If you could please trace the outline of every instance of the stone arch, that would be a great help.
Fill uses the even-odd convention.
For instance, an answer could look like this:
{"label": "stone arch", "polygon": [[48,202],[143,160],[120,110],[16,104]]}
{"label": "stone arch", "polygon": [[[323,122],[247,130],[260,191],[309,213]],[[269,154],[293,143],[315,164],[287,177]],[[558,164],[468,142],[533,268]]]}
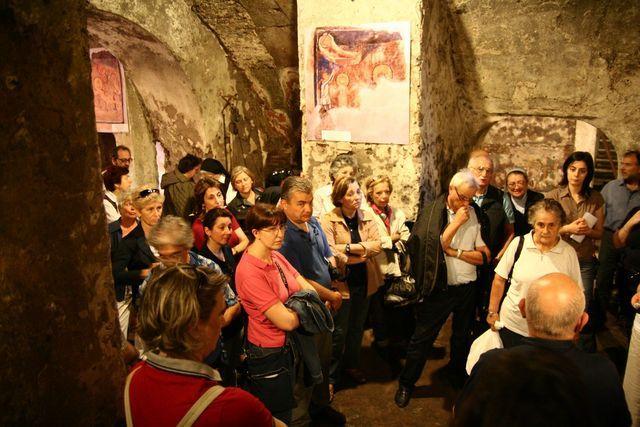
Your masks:
{"label": "stone arch", "polygon": [[561,177],[561,168],[566,156],[575,151],[587,151],[594,156],[596,167],[596,174],[594,178],[594,186],[598,188],[617,175],[617,157],[615,146],[600,129],[584,121],[570,118],[531,116],[510,116],[494,122],[484,128],[479,134],[477,146],[490,152],[496,166],[495,183],[498,187],[503,188],[507,170],[514,167],[521,167],[527,170],[532,188],[544,192],[556,187]]}

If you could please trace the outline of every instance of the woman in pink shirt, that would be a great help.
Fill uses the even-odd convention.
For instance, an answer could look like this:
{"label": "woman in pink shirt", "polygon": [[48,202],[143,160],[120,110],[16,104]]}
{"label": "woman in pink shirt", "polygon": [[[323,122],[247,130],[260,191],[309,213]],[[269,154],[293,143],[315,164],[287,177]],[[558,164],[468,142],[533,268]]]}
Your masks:
{"label": "woman in pink shirt", "polygon": [[312,286],[301,276],[277,250],[283,245],[286,217],[282,210],[271,205],[258,203],[249,210],[246,219],[247,229],[251,231],[252,242],[247,249],[236,270],[236,288],[248,317],[247,346],[250,391],[264,403],[274,416],[288,424],[291,418],[291,411],[295,404],[293,389],[295,382],[295,375],[292,351],[287,339],[287,332],[295,330],[299,325],[298,315],[284,305],[289,296],[303,289],[313,290]]}

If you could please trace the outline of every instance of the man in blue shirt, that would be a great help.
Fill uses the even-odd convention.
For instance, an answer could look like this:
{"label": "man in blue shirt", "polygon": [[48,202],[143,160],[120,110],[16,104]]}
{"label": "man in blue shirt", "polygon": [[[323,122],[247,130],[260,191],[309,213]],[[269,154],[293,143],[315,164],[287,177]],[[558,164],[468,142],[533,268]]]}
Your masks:
{"label": "man in blue shirt", "polygon": [[[332,253],[324,233],[317,219],[312,216],[313,207],[313,190],[310,180],[294,176],[284,180],[282,184],[281,205],[287,217],[284,241],[279,251],[300,274],[314,287],[321,299],[327,303],[333,311],[337,311],[343,301],[340,292],[332,289],[332,280],[330,272],[330,264],[335,265]],[[297,383],[294,390],[298,404],[293,413],[291,425],[305,425],[309,423],[308,416],[316,420],[329,421],[333,424],[345,424],[345,416],[330,407],[329,376],[329,367],[331,360],[331,333],[316,335],[316,343],[322,365],[324,381],[313,388],[306,388],[301,380]],[[303,375],[297,377],[303,379]]]}
{"label": "man in blue shirt", "polygon": [[[613,278],[616,274],[616,270],[621,251],[613,246],[612,237],[616,230],[621,227],[628,213],[634,208],[640,206],[640,150],[631,150],[624,154],[620,167],[620,173],[621,179],[612,180],[603,187],[601,193],[605,201],[605,220],[599,255],[600,264],[596,280],[596,296],[600,311],[592,320],[598,325],[604,324],[604,313],[611,291]],[[628,301],[620,301],[621,304],[628,304]]]}

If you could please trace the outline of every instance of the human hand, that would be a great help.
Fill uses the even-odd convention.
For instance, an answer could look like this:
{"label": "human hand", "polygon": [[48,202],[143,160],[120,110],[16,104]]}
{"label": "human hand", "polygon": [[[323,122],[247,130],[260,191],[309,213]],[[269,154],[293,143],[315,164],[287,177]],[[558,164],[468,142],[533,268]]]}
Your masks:
{"label": "human hand", "polygon": [[468,206],[462,206],[457,210],[455,214],[454,221],[460,225],[464,224],[470,217],[470,215],[469,211],[470,207]]}
{"label": "human hand", "polygon": [[576,234],[576,235],[580,234],[581,226],[582,222],[584,222],[584,218],[580,218],[564,226],[565,231],[569,234]]}
{"label": "human hand", "polygon": [[486,320],[486,321],[489,325],[493,331],[497,331],[500,329],[496,327],[496,322],[500,320],[500,318],[499,313],[491,313],[487,315]]}
{"label": "human hand", "polygon": [[578,229],[576,234],[580,235],[584,235],[588,233],[591,229],[584,218],[579,218],[579,219],[575,221],[577,223]]}
{"label": "human hand", "polygon": [[332,311],[337,312],[341,306],[342,302],[342,294],[338,291],[331,291],[331,296],[327,302],[329,303],[330,307],[329,307]]}
{"label": "human hand", "polygon": [[630,227],[632,227],[640,223],[640,210],[638,210],[629,220],[627,223]]}

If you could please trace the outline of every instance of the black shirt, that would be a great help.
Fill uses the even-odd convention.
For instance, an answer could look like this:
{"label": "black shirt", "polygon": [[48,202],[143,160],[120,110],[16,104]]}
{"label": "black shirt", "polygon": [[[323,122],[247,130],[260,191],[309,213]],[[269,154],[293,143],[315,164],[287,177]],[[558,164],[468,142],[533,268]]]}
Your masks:
{"label": "black shirt", "polygon": [[[347,267],[347,282],[352,285],[356,284],[359,285],[364,284],[366,287],[367,281],[366,263],[362,262],[357,264],[349,264]],[[359,219],[357,211],[353,218],[349,218],[343,215],[343,216],[350,231],[351,242],[350,247],[362,241],[358,227]]]}
{"label": "black shirt", "polygon": [[[624,257],[623,262],[625,269],[629,271],[640,272],[640,223],[632,228],[626,240],[624,251]],[[628,214],[624,222],[625,225],[634,214],[640,210],[640,207],[636,207]]]}

